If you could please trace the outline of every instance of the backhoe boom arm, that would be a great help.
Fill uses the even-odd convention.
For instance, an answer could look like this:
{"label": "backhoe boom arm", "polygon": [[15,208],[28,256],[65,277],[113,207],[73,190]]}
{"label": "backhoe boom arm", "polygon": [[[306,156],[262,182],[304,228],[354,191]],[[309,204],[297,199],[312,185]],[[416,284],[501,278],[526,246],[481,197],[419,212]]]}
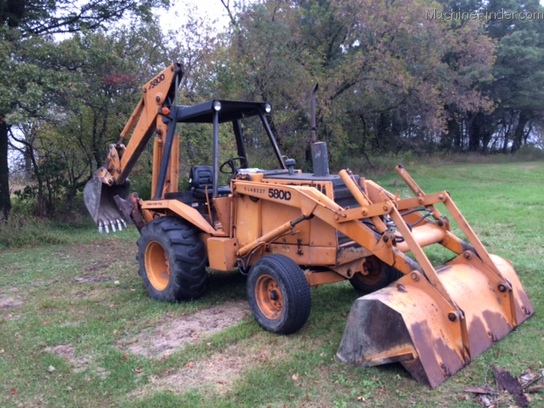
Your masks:
{"label": "backhoe boom arm", "polygon": [[[142,96],[126,125],[120,134],[119,142],[115,145],[111,145],[107,160],[104,166],[112,176],[115,184],[123,184],[126,180],[145,147],[154,133],[161,135],[167,135],[168,124],[162,119],[170,114],[170,105],[175,104],[175,100],[177,87],[183,75],[183,71],[179,62],[171,65],[160,73],[142,87]],[[125,148],[123,142],[130,135],[129,142]],[[116,149],[116,153],[111,150]],[[118,158],[115,158],[117,152]]]}

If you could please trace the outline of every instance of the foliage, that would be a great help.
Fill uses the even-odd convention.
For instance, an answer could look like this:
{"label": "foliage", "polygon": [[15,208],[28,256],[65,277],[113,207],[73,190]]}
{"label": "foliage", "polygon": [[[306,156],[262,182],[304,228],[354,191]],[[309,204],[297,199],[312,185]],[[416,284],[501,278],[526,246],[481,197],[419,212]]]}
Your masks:
{"label": "foliage", "polygon": [[69,243],[69,237],[63,233],[55,230],[50,222],[46,220],[31,216],[25,213],[17,212],[14,211],[7,220],[0,225],[0,249],[30,247],[34,247],[42,245],[56,245]]}
{"label": "foliage", "polygon": [[27,0],[23,2],[8,1],[0,2],[0,25],[18,29],[23,35],[34,36],[63,33],[71,33],[99,28],[106,23],[117,21],[128,14],[137,15],[148,21],[151,19],[151,12],[153,7],[169,5],[169,0],[120,0],[113,2],[106,0],[99,0],[76,2],[69,0]]}
{"label": "foliage", "polygon": [[[139,64],[142,56],[133,52],[137,39],[144,35],[151,40],[161,33],[139,26],[135,26],[130,29],[120,28],[110,36],[100,32],[74,36],[55,44],[45,42],[56,51],[44,54],[47,58],[35,57],[40,66],[40,72],[51,78],[62,76],[63,80],[47,99],[47,103],[32,110],[19,107],[7,117],[13,123],[21,123],[18,128],[20,136],[12,136],[31,163],[32,176],[38,187],[36,212],[41,215],[52,214],[54,210],[54,203],[64,199],[71,203],[77,192],[91,176],[94,170],[102,164],[106,146],[110,143],[116,143],[128,117],[140,96],[138,91],[145,75],[151,76],[151,72],[143,72]],[[151,49],[148,59],[162,59],[161,53]],[[45,102],[45,98],[40,94],[39,103]],[[24,103],[29,104],[27,97]]]}
{"label": "foliage", "polygon": [[[100,28],[103,24],[115,22],[130,12],[134,19],[141,18],[149,22],[151,8],[157,6],[168,6],[168,0],[124,0],[113,2],[101,0],[85,2],[75,2],[71,0],[31,0],[27,1],[0,1],[0,55],[2,59],[0,82],[4,90],[0,99],[0,211],[2,219],[7,219],[11,206],[9,190],[8,139],[12,125],[18,125],[43,119],[43,111],[48,109],[51,96],[61,95],[72,81],[65,76],[59,84],[59,77],[66,73],[62,69],[58,72],[52,65],[72,62],[63,52],[63,47],[58,47],[61,52],[57,53],[57,45],[51,34],[86,32]],[[45,60],[50,63],[43,70],[41,65],[36,63]],[[30,151],[25,153],[29,159],[34,153]],[[72,65],[71,69],[78,69]]]}
{"label": "foliage", "polygon": [[537,0],[532,0],[521,3],[509,0],[494,0],[486,2],[471,1],[445,1],[446,7],[452,10],[478,13],[487,19],[484,33],[496,43],[495,61],[491,71],[492,79],[481,83],[479,88],[494,102],[493,111],[472,110],[465,114],[456,113],[449,122],[449,130],[459,142],[458,147],[474,151],[491,151],[514,152],[527,143],[538,143],[544,110],[544,74],[542,70],[544,58],[544,28],[542,24],[544,9]]}
{"label": "foliage", "polygon": [[339,162],[355,152],[362,154],[372,151],[397,151],[408,147],[423,148],[443,133],[448,120],[446,107],[451,106],[461,112],[490,108],[490,102],[474,87],[488,75],[492,64],[493,44],[481,32],[481,23],[475,21],[453,31],[447,22],[425,18],[430,7],[440,8],[440,4],[425,0],[388,2],[364,0],[346,2],[308,0],[296,7],[289,3],[265,1],[243,10],[236,21],[224,57],[227,70],[219,69],[217,86],[228,91],[238,89],[242,97],[266,99],[282,110],[274,116],[273,124],[280,136],[280,142],[293,156],[302,157],[308,146],[308,136],[300,136],[302,130],[308,129],[307,100],[312,84],[319,83],[319,106],[318,117],[320,136],[334,146],[331,152],[333,162]]}
{"label": "foliage", "polygon": [[[115,143],[139,97],[140,86],[171,61],[182,61],[185,73],[180,86],[179,103],[190,105],[214,98],[268,101],[274,109],[269,121],[284,154],[296,158],[298,167],[311,171],[309,100],[310,91],[317,83],[317,136],[328,143],[331,169],[335,170],[349,163],[362,163],[371,167],[384,155],[415,157],[424,154],[450,155],[462,152],[511,153],[530,145],[542,150],[544,118],[544,52],[543,27],[537,19],[500,17],[499,12],[543,12],[537,0],[520,3],[512,0],[407,0],[385,1],[377,0],[221,1],[231,23],[222,33],[187,5],[179,13],[180,24],[166,33],[152,14],[153,7],[167,5],[167,0],[105,2],[101,0],[76,4],[67,0],[0,2],[0,81],[4,90],[0,95],[0,212],[6,217],[11,205],[7,162],[8,134],[12,150],[19,150],[23,171],[34,193],[34,215],[52,216],[63,202],[69,209],[93,171],[102,165],[108,144]],[[182,184],[192,164],[210,163],[209,131],[203,126],[186,127],[180,145]],[[146,148],[131,175],[132,185],[145,197],[150,186],[151,148]],[[479,12],[482,18],[432,18],[434,14],[447,11]],[[250,146],[257,155],[253,164],[265,167],[270,160],[260,141]],[[226,131],[220,134],[223,160],[237,155]],[[251,124],[245,129],[247,141],[256,140]],[[111,25],[123,16],[123,24]]]}

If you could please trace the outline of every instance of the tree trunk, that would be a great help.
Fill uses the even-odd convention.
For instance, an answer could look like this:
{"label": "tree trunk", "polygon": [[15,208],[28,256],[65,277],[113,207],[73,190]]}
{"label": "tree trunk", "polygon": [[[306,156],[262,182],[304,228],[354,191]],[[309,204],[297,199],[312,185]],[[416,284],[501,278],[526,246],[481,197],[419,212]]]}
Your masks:
{"label": "tree trunk", "polygon": [[441,143],[443,148],[448,150],[452,148],[462,150],[462,144],[463,146],[461,135],[461,130],[459,124],[456,119],[452,118],[447,121],[447,134],[443,135]]}
{"label": "tree trunk", "polygon": [[518,118],[518,122],[514,132],[513,139],[512,147],[511,148],[511,152],[513,153],[519,150],[522,146],[525,139],[525,128],[529,121],[529,117],[525,111],[520,111]]}
{"label": "tree trunk", "polygon": [[469,139],[469,151],[480,151],[483,153],[487,152],[492,135],[488,121],[489,121],[489,117],[482,112],[478,112],[471,117],[469,121],[468,129]]}
{"label": "tree trunk", "polygon": [[482,139],[482,124],[479,116],[477,116],[481,114],[477,114],[469,120],[468,132],[469,140],[469,145],[468,150],[472,152],[476,152],[480,150],[480,142]]}
{"label": "tree trunk", "polygon": [[9,127],[1,114],[0,117],[0,219],[7,220],[11,207],[9,184],[8,150],[8,139]]}

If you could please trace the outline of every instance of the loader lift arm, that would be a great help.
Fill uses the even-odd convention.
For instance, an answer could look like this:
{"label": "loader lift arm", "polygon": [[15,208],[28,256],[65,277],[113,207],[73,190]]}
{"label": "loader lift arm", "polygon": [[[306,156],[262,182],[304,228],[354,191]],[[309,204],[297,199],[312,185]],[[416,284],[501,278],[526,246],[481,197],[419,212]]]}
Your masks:
{"label": "loader lift arm", "polygon": [[[343,208],[313,187],[282,185],[282,190],[291,197],[288,201],[275,198],[279,203],[301,209],[299,216],[238,249],[237,256],[246,264],[245,257],[250,256],[260,247],[265,247],[290,231],[294,234],[297,224],[317,217],[347,236],[384,262],[402,272],[404,276],[390,286],[358,299],[352,309],[338,356],[342,361],[366,365],[376,365],[391,362],[400,362],[418,380],[434,388],[524,321],[535,312],[512,266],[500,258],[489,254],[460,212],[447,192],[426,195],[401,165],[396,170],[416,194],[415,198],[400,199],[371,181],[356,182],[349,171],[343,170],[338,173],[361,207]],[[438,268],[434,267],[421,247],[437,243],[454,252],[455,257]],[[255,199],[274,200],[260,184],[249,181],[237,181],[236,186],[238,191]],[[448,219],[439,212],[434,204],[443,204],[466,236],[468,243],[451,233]],[[384,222],[384,217],[390,217],[397,229],[395,233]],[[386,331],[376,326],[374,319],[385,320]],[[432,221],[420,216],[421,209],[430,212]],[[321,273],[309,271],[306,275],[309,282],[322,282],[313,279],[311,275]],[[416,260],[407,256],[405,252],[411,252]],[[350,279],[349,271],[343,278]]]}

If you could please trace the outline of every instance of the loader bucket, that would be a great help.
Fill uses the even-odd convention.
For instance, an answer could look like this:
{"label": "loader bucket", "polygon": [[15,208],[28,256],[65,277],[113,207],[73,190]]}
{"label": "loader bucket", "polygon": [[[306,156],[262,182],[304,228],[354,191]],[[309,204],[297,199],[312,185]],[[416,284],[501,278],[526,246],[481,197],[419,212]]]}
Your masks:
{"label": "loader bucket", "polygon": [[128,196],[129,188],[129,183],[128,181],[121,185],[116,185],[110,186],[101,182],[100,178],[94,177],[85,185],[84,192],[84,202],[90,214],[97,225],[100,232],[109,233],[110,229],[115,232],[117,228],[121,230],[123,226],[126,227],[126,223],[120,211],[115,202],[114,197],[119,196],[124,199]]}
{"label": "loader bucket", "polygon": [[450,305],[420,272],[415,271],[403,277],[389,286],[371,294],[358,298],[352,307],[337,356],[343,362],[366,366],[371,366],[394,362],[400,362],[416,380],[435,388],[532,315],[534,310],[512,266],[504,259],[491,254],[491,258],[503,277],[511,284],[511,289],[496,284],[484,270],[485,266],[478,257],[461,254],[437,269],[437,275],[462,313],[456,313]]}

